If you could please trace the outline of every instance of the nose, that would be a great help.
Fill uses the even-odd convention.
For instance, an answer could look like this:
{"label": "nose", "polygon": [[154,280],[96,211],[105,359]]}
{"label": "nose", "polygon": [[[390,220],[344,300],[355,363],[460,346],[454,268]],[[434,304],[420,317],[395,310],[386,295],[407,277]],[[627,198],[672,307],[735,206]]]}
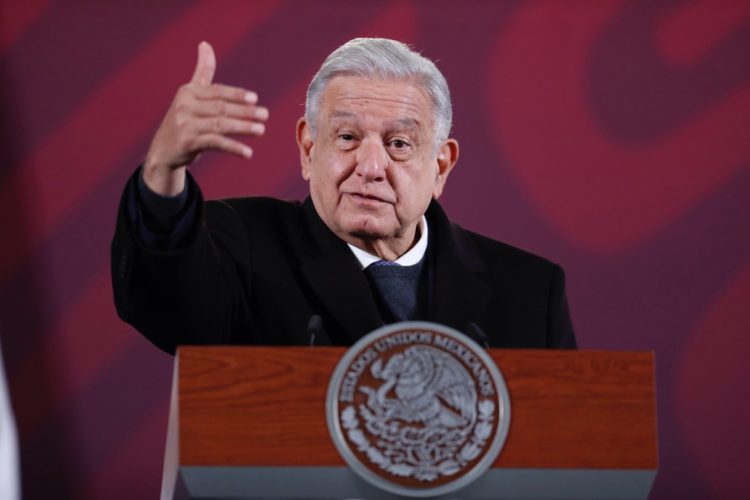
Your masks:
{"label": "nose", "polygon": [[386,179],[386,169],[388,162],[388,157],[383,144],[375,140],[366,139],[361,144],[357,151],[356,160],[357,163],[355,172],[366,181],[371,182],[377,182]]}

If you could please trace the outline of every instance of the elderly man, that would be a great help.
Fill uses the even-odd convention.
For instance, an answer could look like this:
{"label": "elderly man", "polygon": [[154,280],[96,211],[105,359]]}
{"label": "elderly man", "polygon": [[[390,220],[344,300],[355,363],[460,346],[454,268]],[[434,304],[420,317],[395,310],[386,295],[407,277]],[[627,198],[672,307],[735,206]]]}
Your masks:
{"label": "elderly man", "polygon": [[448,84],[433,63],[399,42],[385,39],[355,39],[338,48],[327,58],[309,86],[305,114],[296,129],[303,178],[309,182],[310,196],[301,203],[265,198],[247,198],[204,202],[200,190],[186,170],[202,150],[219,150],[249,158],[253,151],[237,139],[238,135],[262,136],[269,111],[258,105],[255,92],[212,83],[216,62],[211,46],[202,42],[193,79],[180,89],[155,136],[144,163],[125,187],[112,248],[113,285],[118,313],[160,348],[173,353],[177,345],[218,343],[286,345],[323,344],[347,345],[385,323],[420,318],[452,326],[490,347],[576,347],[564,290],[564,275],[559,265],[463,229],[449,221],[437,201],[458,158],[458,142],[449,137],[452,115]]}

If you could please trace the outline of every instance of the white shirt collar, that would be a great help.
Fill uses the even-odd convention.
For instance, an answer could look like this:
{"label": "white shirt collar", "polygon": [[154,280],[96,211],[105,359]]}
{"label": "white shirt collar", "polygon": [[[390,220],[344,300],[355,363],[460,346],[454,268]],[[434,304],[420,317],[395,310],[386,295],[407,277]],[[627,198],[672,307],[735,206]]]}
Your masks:
{"label": "white shirt collar", "polygon": [[[424,214],[420,222],[420,237],[416,244],[411,249],[393,262],[404,266],[409,266],[414,265],[420,262],[426,253],[428,241],[428,226]],[[347,243],[347,244],[361,265],[363,270],[375,262],[383,260],[379,257],[371,254],[359,248]]]}

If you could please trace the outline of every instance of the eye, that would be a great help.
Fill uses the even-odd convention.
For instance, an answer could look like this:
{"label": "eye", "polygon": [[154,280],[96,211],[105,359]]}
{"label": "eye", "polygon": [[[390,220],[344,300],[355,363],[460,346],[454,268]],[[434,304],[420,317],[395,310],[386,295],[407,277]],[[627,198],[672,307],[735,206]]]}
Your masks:
{"label": "eye", "polygon": [[356,147],[357,142],[358,138],[353,132],[341,131],[336,133],[336,137],[335,141],[338,148],[345,151],[348,151]]}
{"label": "eye", "polygon": [[404,160],[408,159],[411,155],[413,149],[411,143],[406,140],[402,138],[394,138],[389,140],[387,144],[391,157],[397,160]]}

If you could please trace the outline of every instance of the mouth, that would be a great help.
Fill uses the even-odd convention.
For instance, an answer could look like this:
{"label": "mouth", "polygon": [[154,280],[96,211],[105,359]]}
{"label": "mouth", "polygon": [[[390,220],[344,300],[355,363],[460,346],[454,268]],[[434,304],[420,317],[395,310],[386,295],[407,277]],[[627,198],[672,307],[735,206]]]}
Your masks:
{"label": "mouth", "polygon": [[363,204],[392,204],[393,202],[388,199],[376,195],[354,192],[348,192],[343,194],[348,197],[353,201]]}

